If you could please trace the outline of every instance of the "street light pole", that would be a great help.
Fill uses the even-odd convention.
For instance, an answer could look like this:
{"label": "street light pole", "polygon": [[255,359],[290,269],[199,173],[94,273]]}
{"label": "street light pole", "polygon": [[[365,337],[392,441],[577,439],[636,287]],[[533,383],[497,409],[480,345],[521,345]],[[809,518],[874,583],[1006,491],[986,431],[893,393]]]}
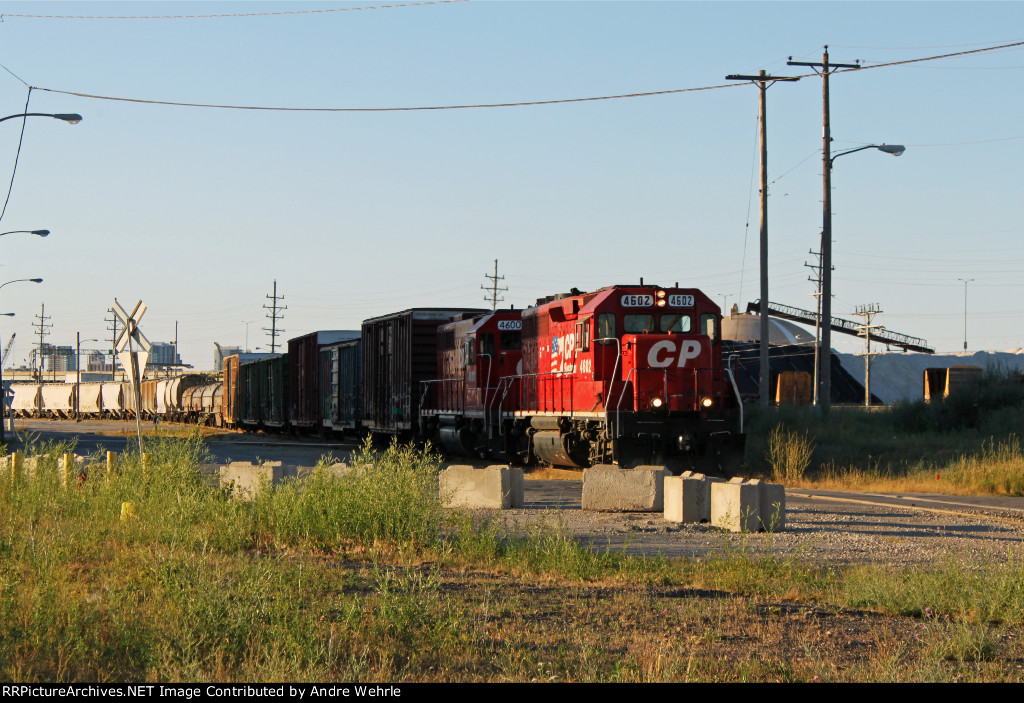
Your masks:
{"label": "street light pole", "polygon": [[[6,405],[7,395],[6,390],[3,384],[2,373],[3,359],[0,357],[0,442],[4,441],[4,410]],[[0,315],[8,317],[13,317],[16,313],[2,313]]]}
{"label": "street light pole", "polygon": [[958,278],[958,281],[964,282],[964,337],[963,348],[966,353],[968,346],[967,337],[968,321],[967,292],[968,283],[975,281],[977,279],[966,279]]}

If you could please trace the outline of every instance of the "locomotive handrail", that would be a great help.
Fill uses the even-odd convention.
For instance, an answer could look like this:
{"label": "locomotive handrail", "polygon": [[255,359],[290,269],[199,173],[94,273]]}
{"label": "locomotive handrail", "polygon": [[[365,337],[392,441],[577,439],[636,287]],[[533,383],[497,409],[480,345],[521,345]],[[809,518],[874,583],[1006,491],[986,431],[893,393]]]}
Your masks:
{"label": "locomotive handrail", "polygon": [[620,392],[620,396],[616,405],[616,438],[621,437],[621,427],[620,423],[621,405],[622,400],[630,379],[637,370],[636,367],[631,368],[629,373],[623,384],[622,390]]}
{"label": "locomotive handrail", "polygon": [[732,369],[733,361],[738,358],[738,355],[731,355],[728,360],[728,364],[724,370],[729,374],[729,378],[736,397],[739,409],[740,418],[739,429],[739,433],[743,435],[744,423],[744,411],[742,399],[741,399]]}
{"label": "locomotive handrail", "polygon": [[[430,389],[430,384],[459,383],[465,383],[465,379],[457,378],[447,378],[443,379],[432,379],[419,381],[423,386],[423,392],[420,399],[419,406],[419,414],[422,415],[425,401]],[[460,405],[464,405],[464,394],[463,396]],[[464,409],[464,407],[460,407],[459,409]]]}
{"label": "locomotive handrail", "polygon": [[480,354],[480,358],[487,358],[488,362],[488,371],[483,390],[484,398],[484,405],[487,406],[487,395],[490,388],[490,377],[493,366],[493,359],[491,355],[487,354]]}
{"label": "locomotive handrail", "polygon": [[[518,375],[512,375],[510,376],[500,377],[493,396],[487,407],[488,414],[490,414],[491,408],[496,399],[498,403],[494,417],[497,422],[499,431],[499,437],[503,437],[503,424],[501,420],[502,405],[515,379],[519,377]],[[488,439],[490,440],[493,436],[492,431],[493,423],[488,423]],[[499,401],[498,397],[498,390],[504,388]]]}

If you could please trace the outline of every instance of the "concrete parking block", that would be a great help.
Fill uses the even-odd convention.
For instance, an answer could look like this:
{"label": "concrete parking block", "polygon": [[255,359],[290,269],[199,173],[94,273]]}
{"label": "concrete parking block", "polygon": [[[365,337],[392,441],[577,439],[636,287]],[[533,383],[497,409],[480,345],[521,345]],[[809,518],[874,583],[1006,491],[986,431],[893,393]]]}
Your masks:
{"label": "concrete parking block", "polygon": [[220,467],[220,487],[230,487],[233,495],[243,500],[251,500],[256,494],[264,480],[270,488],[277,485],[287,478],[296,476],[296,467],[286,467],[279,461],[256,464],[249,462],[234,462]]}
{"label": "concrete parking block", "polygon": [[523,469],[500,465],[480,469],[467,465],[452,465],[442,471],[439,480],[439,491],[444,507],[507,509],[522,507],[524,499]]}
{"label": "concrete parking block", "polygon": [[613,512],[664,512],[664,480],[669,472],[662,466],[640,466],[630,469],[623,469],[615,465],[596,465],[583,471],[582,509],[587,510]]}
{"label": "concrete parking block", "polygon": [[733,532],[749,532],[758,531],[761,526],[760,501],[760,487],[755,484],[730,481],[726,483],[712,483],[711,488],[711,524]]}
{"label": "concrete parking block", "polygon": [[760,517],[762,529],[771,532],[777,532],[785,529],[786,520],[785,516],[786,508],[785,490],[783,485],[770,483],[760,483]]}

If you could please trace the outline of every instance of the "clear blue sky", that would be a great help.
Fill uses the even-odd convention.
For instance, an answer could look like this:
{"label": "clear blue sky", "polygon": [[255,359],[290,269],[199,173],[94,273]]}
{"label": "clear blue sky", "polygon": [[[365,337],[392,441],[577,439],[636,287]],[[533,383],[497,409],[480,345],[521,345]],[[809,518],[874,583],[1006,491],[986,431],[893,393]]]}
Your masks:
{"label": "clear blue sky", "polygon": [[[28,120],[12,196],[0,230],[51,228],[47,240],[18,233],[0,238],[1,281],[41,275],[44,285],[18,283],[0,290],[2,340],[17,331],[15,362],[28,357],[34,317],[45,302],[53,344],[108,336],[103,318],[115,297],[128,307],[141,298],[150,307],[141,327],[153,341],[171,341],[177,320],[183,360],[204,369],[212,364],[213,342],[242,345],[249,320],[249,347],[267,347],[265,305],[275,277],[286,306],[283,339],[319,329],[354,329],[367,317],[415,306],[483,306],[485,276],[499,258],[505,304],[528,305],[542,295],[638,280],[696,286],[730,306],[758,298],[756,89],[739,84],[726,89],[614,100],[523,107],[393,112],[318,112],[231,110],[100,100],[34,89],[30,111],[82,113],[77,127],[42,118]],[[785,60],[817,61],[828,43],[832,61],[870,65],[1024,41],[1024,5],[1016,2],[465,2],[338,12],[195,19],[52,19],[15,15],[142,16],[293,12],[390,4],[363,2],[6,2],[0,27],[0,65],[4,115],[21,113],[30,87],[133,99],[291,108],[413,107],[552,100],[721,85],[731,73],[799,75]],[[839,159],[833,172],[835,314],[850,317],[858,304],[880,303],[879,323],[952,352],[964,345],[964,280],[968,278],[969,348],[999,350],[1024,346],[1024,244],[1019,202],[1024,194],[1024,52],[1018,48],[832,76],[832,126],[835,150],[882,142],[908,146],[900,159],[870,150]],[[771,300],[811,308],[810,251],[818,250],[821,221],[821,80],[808,78],[768,90]],[[18,144],[19,120],[0,123],[0,182],[4,193]],[[837,349],[860,350],[861,341],[833,335]]]}

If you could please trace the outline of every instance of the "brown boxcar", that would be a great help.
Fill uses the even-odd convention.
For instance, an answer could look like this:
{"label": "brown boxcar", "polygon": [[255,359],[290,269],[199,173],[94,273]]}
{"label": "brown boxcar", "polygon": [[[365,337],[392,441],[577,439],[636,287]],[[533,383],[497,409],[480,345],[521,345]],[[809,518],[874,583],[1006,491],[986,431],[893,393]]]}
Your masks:
{"label": "brown boxcar", "polygon": [[314,332],[289,340],[288,345],[288,422],[292,429],[302,431],[319,429],[321,425],[321,414],[319,357],[320,349],[325,345],[358,338],[361,333],[357,330],[331,330]]}
{"label": "brown boxcar", "polygon": [[458,309],[418,308],[369,319],[362,324],[362,407],[364,427],[372,432],[408,435],[418,428],[418,412],[421,393],[421,382],[438,378],[437,356],[438,326],[448,322],[463,314],[481,314],[488,310],[464,308]]}

